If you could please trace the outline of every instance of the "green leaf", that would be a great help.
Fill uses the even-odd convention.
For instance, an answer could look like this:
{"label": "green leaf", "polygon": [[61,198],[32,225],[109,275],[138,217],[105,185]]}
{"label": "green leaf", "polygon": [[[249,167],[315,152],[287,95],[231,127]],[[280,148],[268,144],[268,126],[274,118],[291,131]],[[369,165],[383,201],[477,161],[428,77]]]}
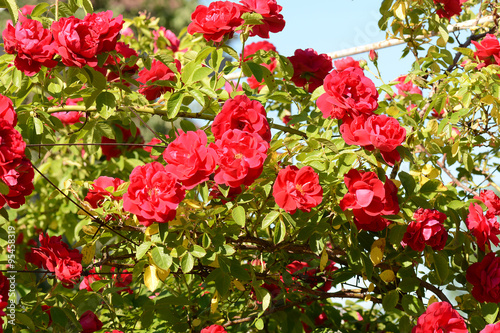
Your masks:
{"label": "green leaf", "polygon": [[15,320],[22,325],[24,325],[28,327],[31,331],[31,332],[35,332],[36,331],[35,326],[30,316],[27,315],[23,313],[17,311],[15,314]]}
{"label": "green leaf", "polygon": [[263,78],[263,68],[262,66],[251,61],[247,61],[242,64],[242,68],[243,72],[247,77],[251,77],[253,75],[258,82],[261,82]]}
{"label": "green leaf", "polygon": [[258,301],[262,302],[262,309],[263,313],[269,306],[271,301],[271,296],[268,290],[264,288],[260,287],[255,287],[254,285],[254,288],[253,288],[256,294],[257,298]]}
{"label": "green leaf", "polygon": [[164,248],[160,247],[156,247],[152,249],[151,253],[153,261],[156,265],[157,266],[163,270],[168,270],[172,264],[172,258],[169,254],[165,253],[164,252]]}
{"label": "green leaf", "polygon": [[399,294],[397,290],[391,290],[386,294],[385,294],[382,300],[382,304],[385,311],[388,312],[394,309],[398,303],[399,299]]}
{"label": "green leaf", "polygon": [[416,185],[414,178],[409,174],[403,171],[399,171],[399,178],[405,190],[407,196],[412,195],[414,192]]}
{"label": "green leaf", "polygon": [[288,213],[286,212],[282,212],[282,216],[284,217],[285,221],[287,221],[290,226],[294,228],[296,227],[296,223],[292,216]]}
{"label": "green leaf", "polygon": [[402,306],[406,313],[414,317],[418,317],[419,316],[424,312],[425,308],[422,302],[417,298],[413,296],[409,295],[404,295],[402,301]]}
{"label": "green leaf", "polygon": [[194,245],[190,252],[194,257],[199,258],[203,258],[206,254],[206,252],[204,248],[198,245]]}
{"label": "green leaf", "polygon": [[278,244],[284,240],[286,233],[286,227],[283,221],[280,219],[279,223],[276,223],[276,227],[274,229],[274,237],[273,239],[275,244]]}
{"label": "green leaf", "polygon": [[50,6],[48,3],[42,2],[43,3],[38,3],[34,9],[33,10],[30,16],[33,17],[38,17],[42,14],[45,13],[46,9]]}
{"label": "green leaf", "polygon": [[264,229],[270,226],[276,219],[280,214],[278,211],[272,211],[266,215],[262,222],[262,228]]}
{"label": "green leaf", "polygon": [[43,133],[43,129],[44,127],[43,123],[39,118],[35,117],[33,119],[35,129],[35,133],[38,135],[39,135]]}
{"label": "green leaf", "polygon": [[136,259],[139,260],[147,253],[151,245],[151,242],[144,242],[136,248]]}
{"label": "green leaf", "polygon": [[109,283],[108,282],[107,280],[98,280],[100,281],[96,281],[91,284],[91,287],[94,292],[98,292]]}
{"label": "green leaf", "polygon": [[14,26],[17,22],[19,17],[19,8],[15,0],[2,0],[3,3],[8,10],[12,20]]}
{"label": "green leaf", "polygon": [[244,227],[246,222],[246,215],[245,210],[242,206],[238,206],[234,208],[232,212],[232,216],[235,222],[242,227]]}
{"label": "green leaf", "polygon": [[8,195],[10,191],[10,189],[8,185],[1,179],[0,180],[0,194],[4,195]]}
{"label": "green leaf", "polygon": [[389,242],[394,245],[396,245],[400,244],[402,240],[407,229],[407,225],[395,225],[390,229],[389,236]]}
{"label": "green leaf", "polygon": [[83,9],[85,10],[86,14],[91,13],[94,11],[93,6],[90,0],[82,0]]}
{"label": "green leaf", "polygon": [[434,266],[438,277],[442,285],[443,284],[444,284],[449,273],[449,265],[447,257],[444,257],[442,254],[438,253],[434,253],[433,256],[434,262]]}
{"label": "green leaf", "polygon": [[495,322],[497,315],[499,311],[498,305],[495,303],[484,303],[486,304],[481,304],[481,310],[483,317],[488,324],[491,324]]}
{"label": "green leaf", "polygon": [[202,67],[195,70],[190,82],[196,82],[201,80],[210,75],[213,71],[211,68],[206,67]]}
{"label": "green leaf", "polygon": [[185,96],[183,92],[175,92],[175,93],[171,95],[167,103],[167,110],[168,118],[170,119],[174,119],[177,115],[182,105],[183,100]]}
{"label": "green leaf", "polygon": [[188,253],[181,258],[181,268],[184,274],[188,273],[193,269],[194,265],[194,258],[192,254],[188,252]]}
{"label": "green leaf", "polygon": [[100,116],[105,119],[108,119],[113,113],[116,107],[116,99],[114,95],[112,93],[108,92],[103,92],[98,95],[98,96],[96,100],[96,107],[99,112],[100,112]]}

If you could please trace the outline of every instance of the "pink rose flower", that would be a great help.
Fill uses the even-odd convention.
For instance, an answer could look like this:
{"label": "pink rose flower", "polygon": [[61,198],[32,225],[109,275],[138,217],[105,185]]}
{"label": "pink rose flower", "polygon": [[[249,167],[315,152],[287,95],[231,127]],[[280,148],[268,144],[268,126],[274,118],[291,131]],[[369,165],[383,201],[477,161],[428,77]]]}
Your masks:
{"label": "pink rose flower", "polygon": [[124,183],[124,181],[118,178],[114,178],[105,176],[100,176],[94,181],[92,185],[92,189],[86,195],[85,199],[94,209],[100,206],[107,196],[113,200],[121,200],[123,196],[113,196],[112,193],[108,189],[113,187],[113,191],[116,191],[120,185]]}
{"label": "pink rose flower", "polygon": [[9,191],[7,195],[0,194],[0,207],[2,207],[6,204],[11,208],[16,209],[25,204],[25,197],[31,194],[34,189],[33,181],[34,177],[34,172],[31,163],[28,159],[24,158],[8,165],[8,170],[4,175],[0,176],[0,179],[9,187]]}
{"label": "pink rose flower", "polygon": [[[139,88],[138,92],[144,95],[149,101],[153,101],[159,97],[164,93],[169,91],[173,91],[173,87],[153,85],[148,85],[148,83],[154,82],[159,80],[166,81],[171,81],[174,83],[177,81],[176,74],[167,66],[158,60],[153,60],[150,70],[144,68],[139,72],[139,76],[137,80],[142,83]],[[178,72],[181,70],[181,64],[177,58],[174,62]]]}
{"label": "pink rose flower", "polygon": [[8,24],[2,35],[4,40],[4,44],[5,52],[11,54],[17,54],[14,63],[15,67],[27,75],[32,76],[39,72],[42,66],[52,68],[56,66],[58,62],[53,59],[56,52],[52,34],[50,30],[44,28],[41,22],[25,18],[20,15],[20,20],[14,28],[11,24]]}
{"label": "pink rose flower", "polygon": [[485,251],[485,246],[491,247],[490,242],[497,246],[500,241],[498,237],[496,236],[500,234],[500,226],[497,220],[496,216],[487,214],[485,216],[482,209],[480,205],[476,203],[471,203],[469,207],[469,213],[465,221],[468,228],[476,238],[477,243],[479,248],[483,251]]}
{"label": "pink rose flower", "polygon": [[500,302],[500,285],[498,282],[500,279],[500,259],[494,252],[490,252],[479,262],[474,263],[467,269],[466,276],[467,281],[473,285],[473,288],[471,292],[472,296],[479,302],[497,303]]}
{"label": "pink rose flower", "polygon": [[436,332],[459,333],[468,333],[468,331],[464,320],[457,311],[452,308],[451,304],[444,302],[435,302],[428,306],[427,310],[417,320],[417,325],[412,329],[412,333],[425,333]]}
{"label": "pink rose flower", "polygon": [[1,119],[7,122],[12,126],[16,126],[17,124],[17,114],[14,109],[13,106],[11,99],[5,96],[0,94],[0,119]]}
{"label": "pink rose flower", "polygon": [[343,210],[352,209],[355,218],[354,221],[358,229],[363,230],[374,231],[374,232],[382,230],[391,222],[381,217],[384,215],[396,215],[399,211],[399,206],[396,187],[390,179],[386,179],[385,184],[380,180],[374,172],[359,171],[355,169],[351,169],[343,178],[348,189],[348,192],[340,202],[340,208]]}
{"label": "pink rose flower", "polygon": [[266,115],[266,110],[260,102],[255,100],[251,100],[245,95],[239,95],[231,99],[227,100],[224,104],[220,113],[216,116],[212,125],[212,131],[216,139],[221,139],[224,133],[232,128],[251,133],[255,133],[261,136],[264,141],[271,142],[271,133],[269,124]]}
{"label": "pink rose flower", "polygon": [[178,38],[175,33],[169,30],[164,27],[160,27],[158,31],[153,31],[154,43],[155,41],[154,48],[154,52],[156,52],[160,49],[166,49],[170,50],[175,53],[179,51],[180,40]]}
{"label": "pink rose flower", "polygon": [[221,138],[211,145],[216,151],[219,157],[219,167],[215,173],[215,182],[219,184],[225,184],[231,187],[238,187],[242,185],[250,185],[259,177],[263,170],[263,166],[264,162],[267,157],[267,151],[269,148],[269,144],[261,138],[259,134],[246,132],[236,129],[226,131]]}
{"label": "pink rose flower", "polygon": [[310,212],[311,208],[315,207],[320,204],[323,198],[323,190],[319,183],[319,176],[310,166],[306,166],[300,169],[294,166],[288,166],[285,168],[280,170],[273,187],[273,195],[278,206],[288,212],[294,214],[298,208],[299,209],[306,212]]}
{"label": "pink rose flower", "polygon": [[262,38],[269,38],[269,32],[275,33],[279,32],[283,30],[285,25],[285,21],[282,14],[279,14],[283,7],[277,4],[276,0],[240,0],[240,2],[243,6],[245,11],[254,12],[262,15],[263,19],[262,20],[263,24],[255,25],[250,32],[250,36],[258,36]]}
{"label": "pink rose flower", "polygon": [[244,11],[243,7],[241,5],[228,1],[215,1],[210,3],[208,7],[201,5],[197,6],[191,17],[192,21],[187,28],[187,32],[192,35],[196,33],[202,33],[206,41],[220,42],[225,38],[232,38],[236,28],[244,22],[241,16]]}
{"label": "pink rose flower", "polygon": [[175,175],[169,172],[158,162],[153,162],[145,165],[134,168],[130,176],[130,184],[127,191],[123,197],[123,206],[124,210],[135,214],[141,224],[147,227],[155,222],[164,223],[173,220],[176,214],[176,210],[179,204],[185,198],[185,189],[180,183]]}
{"label": "pink rose flower", "polygon": [[322,85],[324,80],[327,75],[333,68],[332,59],[326,54],[318,54],[314,49],[309,48],[305,50],[297,49],[294,53],[294,55],[288,58],[293,66],[294,72],[291,80],[297,87],[305,87],[306,90],[311,93],[317,88]]}
{"label": "pink rose flower", "polygon": [[324,83],[325,93],[320,96],[317,101],[317,105],[323,114],[323,118],[330,118],[341,119],[348,115],[360,115],[362,114],[371,115],[378,106],[378,92],[373,82],[363,74],[363,70],[356,68],[348,68],[342,71],[334,70],[326,76]]}
{"label": "pink rose flower", "polygon": [[494,215],[500,215],[500,198],[491,190],[485,190],[481,191],[479,196],[473,198],[482,201],[487,207],[488,208],[488,212]]}
{"label": "pink rose flower", "polygon": [[202,329],[200,333],[227,333],[223,326],[217,325],[212,325],[208,327]]}
{"label": "pink rose flower", "polygon": [[210,176],[214,171],[216,167],[218,158],[215,149],[207,146],[207,137],[204,131],[199,130],[195,132],[189,131],[185,133],[181,131],[179,136],[175,140],[169,144],[167,148],[163,153],[163,158],[167,163],[166,170],[176,175],[179,180],[187,190],[191,189],[208,180]]}
{"label": "pink rose flower", "polygon": [[359,61],[355,60],[351,57],[348,57],[344,58],[334,61],[334,64],[337,71],[341,71],[350,68],[361,68],[359,64]]}
{"label": "pink rose flower", "polygon": [[500,55],[500,44],[496,36],[492,34],[487,34],[480,42],[472,41],[472,42],[476,48],[476,52],[474,52],[474,58],[476,58],[482,63],[477,68],[499,63],[498,58]]}
{"label": "pink rose flower", "polygon": [[480,333],[493,333],[500,332],[500,322],[495,324],[490,324],[486,325],[484,329],[479,332]]}
{"label": "pink rose flower", "polygon": [[415,221],[410,222],[404,235],[403,242],[416,251],[424,251],[425,245],[429,245],[434,250],[439,251],[444,248],[448,236],[447,231],[444,226],[444,222],[447,217],[444,213],[434,210],[420,208],[414,213],[413,217]]}
{"label": "pink rose flower", "polygon": [[400,95],[403,97],[407,96],[409,94],[417,94],[422,95],[422,91],[419,87],[415,86],[411,80],[405,83],[407,75],[404,75],[397,78],[395,81],[400,82],[394,86],[398,89],[398,95]]}
{"label": "pink rose flower", "polygon": [[76,261],[71,258],[62,258],[57,261],[57,265],[55,271],[55,275],[57,279],[61,281],[62,285],[67,288],[72,289],[74,286],[80,279],[82,271],[82,267],[81,263]]}

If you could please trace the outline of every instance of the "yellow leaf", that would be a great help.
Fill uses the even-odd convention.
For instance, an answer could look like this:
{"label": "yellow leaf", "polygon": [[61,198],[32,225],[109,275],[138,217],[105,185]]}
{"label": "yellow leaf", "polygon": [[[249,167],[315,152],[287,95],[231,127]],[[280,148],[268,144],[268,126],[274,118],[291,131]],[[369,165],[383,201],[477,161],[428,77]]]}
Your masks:
{"label": "yellow leaf", "polygon": [[376,248],[372,248],[370,254],[370,258],[374,266],[376,266],[381,262],[383,258],[383,254],[382,250],[378,247],[374,247]]}
{"label": "yellow leaf", "polygon": [[428,305],[428,306],[436,302],[438,302],[438,300],[435,295],[433,295],[429,298]]}
{"label": "yellow leaf", "polygon": [[195,327],[199,326],[201,324],[201,320],[198,318],[197,318],[192,321],[192,325]]}
{"label": "yellow leaf", "polygon": [[203,207],[203,205],[198,201],[190,199],[186,199],[182,201],[190,207],[196,209],[202,209]]}
{"label": "yellow leaf", "polygon": [[404,2],[400,2],[395,4],[394,11],[395,16],[401,20],[405,20],[406,14],[406,6]]}
{"label": "yellow leaf", "polygon": [[434,179],[438,177],[439,176],[441,172],[440,169],[435,168],[431,165],[430,164],[426,164],[423,168],[422,170],[422,174],[423,174],[430,179]]}
{"label": "yellow leaf", "polygon": [[400,181],[396,179],[391,179],[391,180],[397,188],[401,187],[401,183],[402,185],[401,181]]}
{"label": "yellow leaf", "polygon": [[394,106],[390,106],[387,110],[386,108],[386,113],[391,116],[393,116],[393,117],[398,115],[399,113],[400,112],[398,108]]}
{"label": "yellow leaf", "polygon": [[73,180],[69,179],[65,181],[63,185],[64,187],[64,189],[68,189],[71,188],[72,182],[72,181]]}
{"label": "yellow leaf", "polygon": [[493,96],[489,95],[488,95],[481,98],[481,102],[487,104],[493,104],[495,102],[495,98]]}
{"label": "yellow leaf", "polygon": [[322,252],[320,262],[320,271],[323,271],[325,268],[328,262],[328,254],[325,247],[323,251]]}
{"label": "yellow leaf", "polygon": [[235,287],[239,290],[243,292],[244,291],[246,290],[244,286],[240,281],[236,280],[234,280],[233,283]]}
{"label": "yellow leaf", "polygon": [[216,291],[213,298],[212,298],[211,302],[210,311],[212,314],[216,312],[218,307],[219,300],[219,296],[217,291]]}
{"label": "yellow leaf", "polygon": [[82,248],[81,253],[83,257],[82,258],[82,262],[85,266],[93,262],[92,261],[95,255],[95,244],[93,243],[91,244],[87,244]]}
{"label": "yellow leaf", "polygon": [[209,264],[207,265],[211,267],[219,268],[219,260],[216,256],[214,261],[213,261]]}
{"label": "yellow leaf", "polygon": [[458,151],[460,140],[456,140],[453,145],[452,148],[452,152],[453,158],[458,152]]}
{"label": "yellow leaf", "polygon": [[373,292],[375,287],[373,283],[370,283],[369,287],[368,288],[368,292]]}
{"label": "yellow leaf", "polygon": [[85,225],[87,226],[83,226],[82,230],[83,230],[85,234],[92,236],[94,236],[98,229],[99,228],[95,226]]}
{"label": "yellow leaf", "polygon": [[144,275],[144,282],[147,288],[152,292],[156,290],[158,286],[160,281],[156,273],[157,271],[156,266],[154,265],[149,265],[146,269]]}
{"label": "yellow leaf", "polygon": [[395,280],[395,275],[393,271],[389,269],[384,271],[380,274],[380,277],[384,282],[389,283]]}
{"label": "yellow leaf", "polygon": [[170,270],[164,270],[160,268],[155,265],[157,270],[156,273],[159,279],[164,282],[169,275],[170,274]]}
{"label": "yellow leaf", "polygon": [[155,223],[153,224],[147,228],[145,232],[147,236],[150,236],[158,233],[159,231],[159,224],[157,223]]}

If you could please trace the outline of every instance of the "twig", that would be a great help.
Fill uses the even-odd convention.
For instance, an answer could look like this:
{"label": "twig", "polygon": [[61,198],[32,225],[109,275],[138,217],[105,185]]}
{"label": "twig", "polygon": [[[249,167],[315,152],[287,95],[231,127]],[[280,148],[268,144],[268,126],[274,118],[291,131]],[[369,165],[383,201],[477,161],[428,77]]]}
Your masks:
{"label": "twig", "polygon": [[437,296],[441,299],[440,300],[451,304],[451,303],[447,296],[439,289],[435,286],[429,283],[418,278],[416,278],[420,281],[420,285],[425,288],[431,291]]}

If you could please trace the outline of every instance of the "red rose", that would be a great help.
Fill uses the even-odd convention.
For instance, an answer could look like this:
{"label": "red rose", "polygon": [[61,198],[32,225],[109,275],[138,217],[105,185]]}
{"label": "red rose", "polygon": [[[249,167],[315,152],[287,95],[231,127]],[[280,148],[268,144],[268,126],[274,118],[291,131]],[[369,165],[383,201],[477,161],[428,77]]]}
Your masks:
{"label": "red rose", "polygon": [[81,263],[71,259],[67,257],[68,258],[58,259],[57,264],[55,271],[56,278],[61,281],[62,285],[67,288],[73,288],[74,284],[75,284],[79,281],[82,271],[82,267]]}
{"label": "red rose", "polygon": [[24,158],[24,152],[26,145],[20,133],[6,120],[0,119],[0,176],[2,176],[8,172],[12,168],[11,163],[18,163],[18,160]]}
{"label": "red rose", "polygon": [[277,4],[276,0],[240,0],[240,2],[244,7],[246,11],[258,13],[262,15],[262,24],[254,26],[250,32],[250,36],[259,36],[262,38],[269,38],[269,32],[276,33],[281,31],[284,29],[285,23],[282,14],[279,14],[283,7]]}
{"label": "red rose", "polygon": [[495,324],[490,324],[486,325],[484,329],[479,332],[480,333],[493,333],[500,332],[500,322]]}
{"label": "red rose", "polygon": [[227,333],[224,327],[219,325],[212,325],[203,329],[202,329],[200,333]]}
{"label": "red rose", "polygon": [[124,333],[124,332],[116,330],[111,331],[113,332],[106,331],[108,332],[104,332],[107,333]]}
{"label": "red rose", "polygon": [[271,43],[267,41],[262,41],[258,42],[255,42],[245,45],[244,50],[244,54],[245,60],[253,59],[252,55],[259,51],[259,50],[268,51],[272,51],[277,52],[275,46]]}
{"label": "red rose", "polygon": [[319,177],[310,166],[306,166],[300,169],[294,166],[289,166],[279,171],[279,172],[273,187],[273,195],[278,206],[293,215],[297,209],[307,212],[310,212],[311,208],[315,207],[320,204],[323,198],[323,190],[319,183]]}
{"label": "red rose", "polygon": [[[132,137],[131,130],[125,128],[117,124],[112,127],[116,127],[121,131],[115,131],[116,139],[112,139],[105,137],[101,137],[101,143],[117,143],[117,138],[119,143],[143,143],[144,141],[141,136],[141,132],[137,128],[135,137]],[[106,160],[111,160],[111,158],[118,157],[128,150],[136,149],[140,146],[131,146],[109,145],[101,145],[102,154],[106,157]]]}
{"label": "red rose", "polygon": [[311,93],[317,88],[322,85],[325,78],[332,69],[333,68],[332,59],[326,54],[318,54],[314,49],[309,48],[304,50],[300,49],[295,50],[294,55],[288,58],[293,66],[294,73],[291,80],[297,87],[305,87],[306,90]]}
{"label": "red rose", "polygon": [[58,62],[53,60],[56,50],[52,34],[49,30],[44,28],[41,22],[25,18],[20,15],[20,20],[14,28],[11,24],[8,24],[2,35],[4,40],[4,44],[5,52],[11,54],[17,54],[13,64],[22,72],[29,76],[33,76],[41,70],[41,66],[52,68],[56,66]]}
{"label": "red rose", "polygon": [[381,231],[391,222],[381,217],[384,215],[396,215],[399,211],[399,206],[396,187],[392,181],[387,178],[384,184],[374,172],[368,172],[352,169],[343,177],[349,191],[340,202],[340,208],[345,211],[347,209],[353,209],[354,221],[359,230]]}
{"label": "red rose", "polygon": [[221,139],[224,133],[231,129],[236,129],[247,132],[259,134],[265,141],[270,142],[271,140],[271,133],[269,124],[266,115],[266,110],[260,102],[255,100],[251,100],[245,95],[237,95],[234,99],[230,99],[225,102],[220,113],[216,116],[212,125],[212,131],[216,139]]}
{"label": "red rose", "polygon": [[215,1],[210,3],[208,7],[201,5],[197,6],[191,17],[192,21],[187,28],[187,32],[192,35],[195,33],[202,33],[206,41],[221,42],[225,37],[232,38],[236,28],[243,24],[244,20],[240,17],[243,11],[243,7],[241,5],[228,1]]}
{"label": "red rose", "polygon": [[9,193],[6,195],[0,194],[0,208],[6,204],[10,207],[16,209],[25,203],[25,197],[31,194],[34,189],[33,181],[34,177],[34,172],[31,163],[28,159],[24,158],[22,160],[9,164],[9,167],[6,173],[0,177],[0,178],[9,188]]}
{"label": "red rose", "polygon": [[372,62],[376,62],[378,58],[378,53],[374,50],[373,49],[369,51],[369,58]]}
{"label": "red rose", "polygon": [[476,52],[474,52],[474,58],[477,58],[482,64],[478,67],[482,67],[486,65],[495,64],[498,62],[495,58],[500,56],[500,44],[496,36],[492,34],[487,34],[482,40],[481,42],[472,41],[476,48]]}
{"label": "red rose", "polygon": [[83,330],[82,333],[92,333],[100,330],[103,326],[103,324],[91,310],[87,310],[86,312],[82,314],[79,320]]}
{"label": "red rose", "polygon": [[[128,288],[126,290],[122,290],[131,293],[133,292],[128,286],[132,283],[133,279],[133,275],[126,270],[126,269],[121,272],[116,273],[113,277],[114,282],[116,287],[124,288]],[[112,267],[111,272],[115,272],[115,267]]]}
{"label": "red rose", "polygon": [[414,251],[424,251],[425,245],[429,245],[434,250],[439,251],[444,248],[448,236],[447,231],[444,226],[444,220],[446,219],[446,215],[436,210],[434,210],[419,208],[414,214],[415,221],[412,221],[408,226],[403,238],[403,242],[410,246]]}
{"label": "red rose", "polygon": [[216,150],[219,157],[219,167],[215,173],[215,182],[219,184],[225,184],[231,187],[237,187],[241,185],[250,185],[259,177],[263,170],[263,165],[267,155],[269,144],[265,141],[256,133],[249,133],[236,129],[226,131],[221,138],[211,145]]}
{"label": "red rose", "polygon": [[476,203],[471,203],[469,207],[469,213],[465,221],[468,228],[476,238],[476,241],[479,247],[483,251],[485,251],[485,245],[491,248],[490,242],[497,246],[500,241],[498,237],[496,236],[500,234],[500,226],[497,220],[496,216],[487,214],[486,217],[483,213],[483,211],[480,205]]}
{"label": "red rose", "polygon": [[365,127],[368,117],[365,115],[358,116],[350,117],[345,117],[340,127],[340,132],[345,142],[349,145],[357,145],[363,147],[370,147],[372,144],[370,138],[370,136]]}
{"label": "red rose", "polygon": [[363,70],[356,68],[349,68],[342,71],[338,71],[334,70],[326,76],[324,83],[325,93],[318,97],[317,104],[322,113],[324,118],[331,118],[340,119],[344,118],[347,114],[352,115],[358,115],[362,114],[371,115],[378,106],[378,92],[373,82],[363,74]]}
{"label": "red rose", "polygon": [[[108,197],[111,197],[112,200],[121,200],[123,196],[113,196],[112,192],[117,190],[120,185],[124,183],[124,181],[118,178],[114,178],[105,176],[100,176],[94,181],[92,185],[92,189],[86,195],[85,199],[94,209],[101,205],[104,200]],[[114,190],[109,191],[110,187]]]}
{"label": "red rose", "polygon": [[349,68],[360,68],[359,61],[355,60],[351,57],[348,57],[334,61],[334,64],[337,71],[341,71],[346,69]]}
{"label": "red rose", "polygon": [[416,326],[412,328],[412,333],[446,332],[449,333],[468,333],[468,331],[464,320],[457,311],[452,308],[451,304],[444,302],[435,302],[428,306],[427,310],[418,318]]}
{"label": "red rose", "polygon": [[7,301],[9,298],[10,283],[6,276],[1,272],[0,273],[0,298],[1,296],[3,301]]}
{"label": "red rose", "polygon": [[146,227],[156,222],[163,223],[173,220],[176,214],[176,210],[179,204],[185,198],[185,189],[180,183],[175,175],[169,172],[158,162],[154,162],[134,168],[130,176],[130,184],[127,192],[123,197],[123,209],[137,215],[139,222]]}
{"label": "red rose", "polygon": [[462,9],[462,4],[468,0],[434,0],[434,2],[437,6],[438,10],[437,11],[438,16],[442,18],[445,17],[443,18],[451,19],[451,17],[455,15],[459,15]]}
{"label": "red rose", "polygon": [[175,33],[169,30],[164,27],[160,27],[158,31],[153,31],[154,43],[154,52],[156,52],[160,49],[168,49],[175,53],[179,51],[180,40],[178,38]]}
{"label": "red rose", "polygon": [[497,303],[500,302],[500,285],[498,282],[500,279],[500,259],[494,252],[490,252],[484,257],[482,261],[474,263],[467,269],[466,276],[467,281],[473,285],[473,288],[471,292],[472,296],[479,302]]}
{"label": "red rose", "polygon": [[[174,83],[177,81],[176,74],[167,66],[160,61],[154,59],[149,70],[145,68],[139,72],[139,76],[137,80],[142,83],[139,88],[138,92],[142,94],[150,101],[157,99],[162,94],[169,91],[173,91],[173,87],[154,85],[148,85],[148,83],[154,82],[159,80],[166,81],[171,81]],[[181,70],[181,64],[177,58],[174,62],[178,72]]]}
{"label": "red rose", "polygon": [[210,175],[214,172],[217,164],[217,155],[214,149],[207,146],[207,137],[204,131],[200,130],[195,132],[191,131],[185,133],[181,131],[179,136],[175,140],[169,144],[167,148],[163,153],[163,158],[167,163],[166,170],[176,175],[180,182],[189,190],[208,180]]}
{"label": "red rose", "polygon": [[[52,113],[52,117],[53,116],[57,118],[61,121],[63,125],[69,125],[78,123],[82,122],[80,120],[81,117],[86,117],[86,114],[84,112],[74,111],[70,111],[68,112],[58,112]],[[64,104],[65,105],[78,105],[79,102],[83,102],[83,98],[69,98],[63,103],[59,103],[58,105]],[[51,96],[49,96],[48,99],[49,101],[55,99]]]}
{"label": "red rose", "polygon": [[[144,150],[150,153],[150,157],[155,160],[157,160],[159,156],[156,156],[152,155],[152,146],[144,146]],[[161,143],[163,142],[159,139],[155,137],[153,138],[152,138],[150,142],[147,143],[147,145],[156,145]]]}
{"label": "red rose", "polygon": [[120,36],[120,32],[123,27],[123,20],[121,15],[113,19],[113,12],[110,10],[104,12],[94,13],[88,15],[82,20],[90,25],[93,30],[97,32],[98,38],[98,44],[96,54],[99,54],[103,52],[110,52],[114,50],[117,42]]}
{"label": "red rose", "polygon": [[422,95],[422,92],[420,88],[414,85],[412,81],[410,79],[409,81],[405,83],[407,77],[408,76],[404,75],[397,78],[395,81],[400,82],[394,86],[398,89],[398,95],[400,95],[403,97],[407,96],[409,94],[417,94]]}
{"label": "red rose", "polygon": [[14,109],[13,106],[11,99],[5,96],[0,94],[0,119],[1,119],[8,122],[11,126],[16,126],[17,124],[17,114]]}
{"label": "red rose", "polygon": [[89,270],[88,274],[84,277],[79,286],[79,290],[85,289],[90,292],[94,290],[91,287],[92,283],[96,282],[97,281],[102,280],[101,276],[99,274],[95,274],[97,269],[93,268]]}
{"label": "red rose", "polygon": [[[316,275],[320,272],[317,268],[306,270],[310,267],[307,262],[293,261],[292,263],[287,265],[286,270],[295,277],[291,278],[295,281],[307,282],[311,288],[315,288],[320,282],[325,282],[319,289],[326,292],[330,289],[332,284],[331,280],[326,280]],[[325,268],[324,272],[328,274],[337,270],[333,261]]]}
{"label": "red rose", "polygon": [[494,215],[500,215],[500,198],[493,191],[489,190],[483,190],[482,192],[481,190],[479,197],[475,197],[473,198],[482,201],[487,207],[489,212]]}

